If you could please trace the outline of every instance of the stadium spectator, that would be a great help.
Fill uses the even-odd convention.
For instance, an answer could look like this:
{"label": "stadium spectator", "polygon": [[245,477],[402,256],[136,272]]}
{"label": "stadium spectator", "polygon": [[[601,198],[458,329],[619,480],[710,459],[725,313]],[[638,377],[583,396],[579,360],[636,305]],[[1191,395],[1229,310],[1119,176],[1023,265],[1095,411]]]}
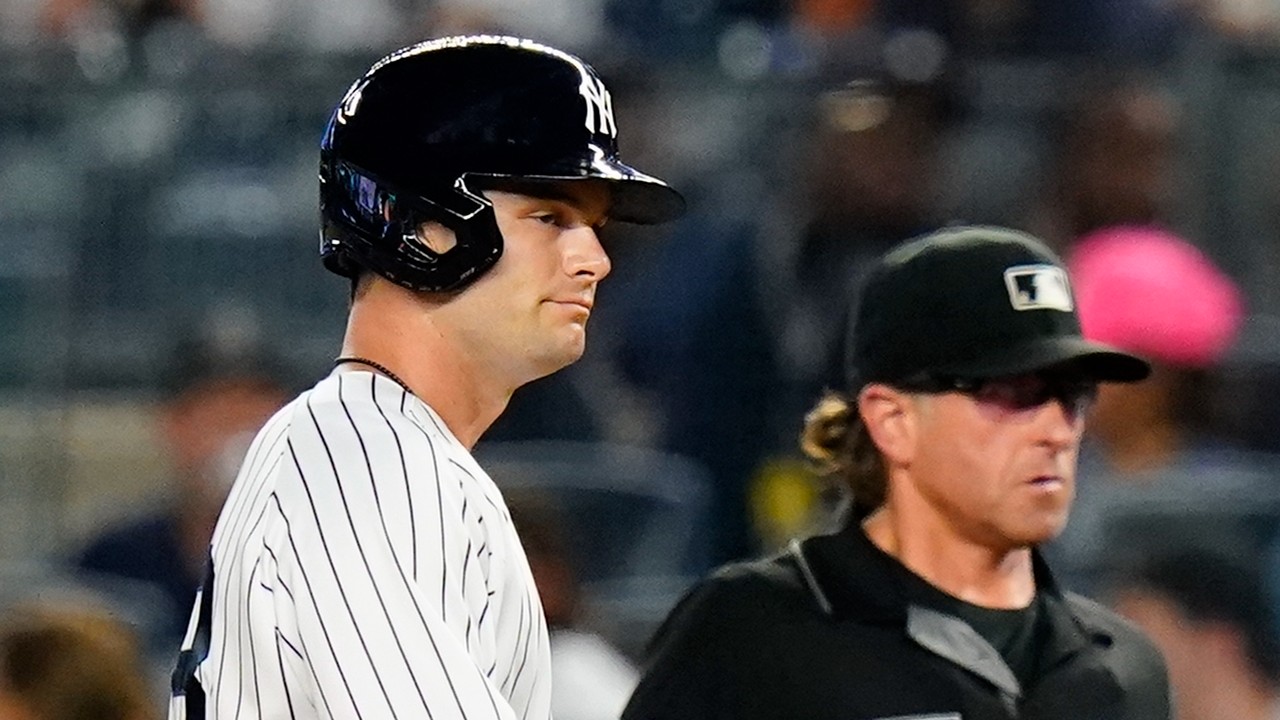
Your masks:
{"label": "stadium spectator", "polygon": [[582,591],[578,578],[578,561],[574,555],[574,541],[585,542],[590,539],[567,537],[559,508],[549,496],[527,490],[520,492],[504,492],[510,512],[524,548],[546,615],[549,630],[552,667],[552,715],[558,720],[612,720],[618,718],[640,677],[632,662],[600,634],[585,623]]}
{"label": "stadium spectator", "polygon": [[1113,580],[1114,605],[1118,611],[1140,625],[1160,648],[1167,661],[1178,720],[1272,720],[1280,715],[1280,654],[1274,606],[1259,573],[1239,559],[1214,549],[1166,549],[1146,558],[1132,572]]}
{"label": "stadium spectator", "polygon": [[[1271,484],[1263,458],[1210,434],[1204,411],[1209,378],[1235,340],[1243,314],[1243,299],[1234,281],[1189,241],[1156,226],[1114,226],[1084,236],[1073,247],[1068,260],[1085,336],[1149,359],[1154,369],[1148,380],[1125,387],[1104,386],[1090,415],[1080,461],[1079,494],[1070,525],[1053,545],[1069,587],[1086,593],[1094,590],[1119,544],[1169,535],[1226,530],[1229,523],[1210,529],[1210,518],[1238,517]],[[1157,509],[1168,513],[1155,518]]]}
{"label": "stadium spectator", "polygon": [[142,665],[134,636],[127,627],[96,611],[71,607],[33,605],[11,609],[0,630],[0,720],[148,720],[159,715],[147,692]]}
{"label": "stadium spectator", "polygon": [[221,346],[207,340],[183,340],[175,351],[164,399],[156,417],[161,447],[171,464],[172,485],[164,504],[157,510],[121,521],[92,538],[76,559],[77,568],[99,579],[118,577],[149,583],[162,590],[169,606],[159,609],[163,637],[147,638],[149,649],[170,655],[181,641],[208,556],[208,546],[218,514],[254,431],[285,403],[286,395],[271,361],[255,346]]}

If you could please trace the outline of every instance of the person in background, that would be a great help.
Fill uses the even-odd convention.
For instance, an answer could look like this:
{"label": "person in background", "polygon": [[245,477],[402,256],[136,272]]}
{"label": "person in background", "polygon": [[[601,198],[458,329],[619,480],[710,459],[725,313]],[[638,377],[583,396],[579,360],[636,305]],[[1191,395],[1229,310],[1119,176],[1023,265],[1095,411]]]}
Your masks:
{"label": "person in background", "polygon": [[1234,281],[1190,241],[1156,226],[1111,226],[1083,236],[1073,245],[1068,258],[1080,308],[1082,328],[1086,336],[1143,355],[1153,362],[1152,376],[1142,383],[1102,389],[1090,421],[1090,436],[1103,464],[1118,474],[1139,475],[1184,462],[1206,444],[1186,422],[1203,399],[1195,394],[1204,374],[1221,362],[1237,336],[1244,315],[1243,298]]}
{"label": "person in background", "polygon": [[288,399],[274,360],[259,347],[222,346],[193,335],[176,343],[156,420],[160,448],[171,466],[172,485],[160,509],[123,520],[91,538],[75,559],[75,567],[96,584],[116,578],[145,582],[162,591],[167,606],[159,609],[156,627],[161,636],[146,639],[149,651],[169,653],[182,638],[193,597],[203,575],[213,528],[252,434]]}
{"label": "person in background", "polygon": [[634,665],[605,638],[585,625],[583,618],[583,600],[572,543],[566,535],[562,514],[552,498],[528,491],[505,493],[513,522],[521,539],[546,616],[549,631],[552,671],[551,715],[558,720],[614,720],[619,717],[640,676]]}
{"label": "person in background", "polygon": [[[661,447],[704,464],[712,476],[711,559],[717,563],[750,557],[773,543],[766,525],[787,525],[774,498],[789,495],[800,461],[794,448],[795,423],[818,393],[840,381],[845,321],[860,278],[876,257],[900,241],[936,227],[932,212],[941,138],[956,112],[950,87],[941,80],[925,83],[901,81],[882,68],[863,68],[856,76],[827,84],[808,101],[805,139],[797,146],[798,179],[768,203],[769,211],[732,225],[696,216],[668,243],[650,272],[665,282],[650,284],[625,325],[619,355],[628,378],[657,397]],[[800,498],[796,515],[807,514],[812,498]]]}
{"label": "person in background", "polygon": [[1280,649],[1274,604],[1258,571],[1239,559],[1219,550],[1197,547],[1164,549],[1143,558],[1133,569],[1110,580],[1113,606],[1134,622],[1151,636],[1167,660],[1178,720],[1274,720],[1280,716]]}
{"label": "person in background", "polygon": [[1167,221],[1177,186],[1177,148],[1181,119],[1179,109],[1170,94],[1150,79],[1137,73],[1121,71],[1085,73],[1061,114],[1061,125],[1045,177],[1046,183],[1027,224],[1054,249],[1064,254],[1076,239],[1104,228],[1129,225],[1147,225]]}
{"label": "person in background", "polygon": [[159,24],[168,21],[182,21],[198,26],[202,19],[202,2],[198,0],[137,0],[127,1],[105,0],[48,0],[42,7],[41,24],[48,34],[61,37],[92,29],[94,25],[110,27],[118,26],[131,36],[142,35]]}
{"label": "person in background", "polygon": [[129,629],[104,614],[82,608],[33,605],[11,609],[0,626],[0,720],[150,720],[158,715],[146,689],[144,673],[135,638]]}
{"label": "person in background", "polygon": [[1071,524],[1050,549],[1070,586],[1083,592],[1094,591],[1114,553],[1110,551],[1130,512],[1158,497],[1181,495],[1190,521],[1208,503],[1234,495],[1245,497],[1271,483],[1258,455],[1248,453],[1228,440],[1211,435],[1206,411],[1210,377],[1235,341],[1243,316],[1243,299],[1234,281],[1188,240],[1155,225],[1109,226],[1079,238],[1067,256],[1084,336],[1148,358],[1153,366],[1151,376],[1141,383],[1103,387],[1091,412],[1080,461],[1080,497]]}

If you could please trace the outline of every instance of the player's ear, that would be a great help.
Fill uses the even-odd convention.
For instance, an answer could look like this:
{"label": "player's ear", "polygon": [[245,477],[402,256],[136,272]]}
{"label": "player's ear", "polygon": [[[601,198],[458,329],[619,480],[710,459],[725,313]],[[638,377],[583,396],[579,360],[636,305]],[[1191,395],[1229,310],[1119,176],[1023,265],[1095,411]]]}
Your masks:
{"label": "player's ear", "polygon": [[889,385],[871,382],[860,391],[857,398],[858,409],[870,437],[889,465],[909,464],[914,455],[917,433],[917,408],[910,395]]}

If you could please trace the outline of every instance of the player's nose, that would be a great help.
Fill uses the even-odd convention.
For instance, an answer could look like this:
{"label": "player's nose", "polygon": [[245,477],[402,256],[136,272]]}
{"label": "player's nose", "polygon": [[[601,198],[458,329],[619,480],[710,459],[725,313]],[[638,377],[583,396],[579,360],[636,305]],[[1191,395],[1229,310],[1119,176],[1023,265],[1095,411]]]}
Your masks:
{"label": "player's nose", "polygon": [[565,261],[567,272],[574,277],[598,282],[611,272],[611,261],[599,239],[596,229],[590,226],[582,226],[569,231],[572,236],[567,245]]}

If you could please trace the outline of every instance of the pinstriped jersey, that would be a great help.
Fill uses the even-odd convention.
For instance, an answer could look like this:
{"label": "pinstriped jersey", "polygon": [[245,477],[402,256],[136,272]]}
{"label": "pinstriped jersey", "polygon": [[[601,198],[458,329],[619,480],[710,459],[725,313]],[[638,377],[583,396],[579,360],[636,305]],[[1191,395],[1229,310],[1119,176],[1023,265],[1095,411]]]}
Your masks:
{"label": "pinstriped jersey", "polygon": [[[190,667],[209,720],[297,718],[363,719],[395,718],[545,720],[550,714],[549,646],[544,616],[526,559],[499,490],[433,410],[388,378],[365,371],[332,374],[284,408],[257,434],[211,539],[212,566],[189,629],[183,655],[200,650]],[[170,720],[187,717],[187,703],[176,677]]]}

